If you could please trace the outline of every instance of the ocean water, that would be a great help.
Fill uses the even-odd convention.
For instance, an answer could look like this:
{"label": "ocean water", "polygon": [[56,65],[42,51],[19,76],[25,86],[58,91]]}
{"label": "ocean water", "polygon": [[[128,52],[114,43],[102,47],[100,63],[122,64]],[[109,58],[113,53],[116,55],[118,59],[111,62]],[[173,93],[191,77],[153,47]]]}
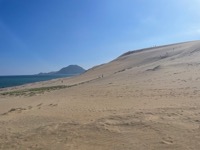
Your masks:
{"label": "ocean water", "polygon": [[19,76],[0,76],[0,88],[4,88],[9,87],[22,85],[24,84],[37,82],[41,81],[45,81],[53,79],[65,77],[69,77],[73,75],[21,75]]}

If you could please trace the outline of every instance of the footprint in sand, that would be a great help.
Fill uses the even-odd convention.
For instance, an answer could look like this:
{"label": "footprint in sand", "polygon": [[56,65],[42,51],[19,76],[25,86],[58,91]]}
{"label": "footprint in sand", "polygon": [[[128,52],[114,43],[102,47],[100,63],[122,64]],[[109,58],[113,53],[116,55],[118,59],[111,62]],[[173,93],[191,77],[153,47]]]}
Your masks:
{"label": "footprint in sand", "polygon": [[29,110],[33,108],[32,106],[28,106],[28,108]]}
{"label": "footprint in sand", "polygon": [[166,145],[174,144],[174,142],[172,138],[170,137],[169,136],[166,140],[165,138],[160,142],[163,144],[168,144]]}
{"label": "footprint in sand", "polygon": [[51,104],[53,103],[49,104],[49,106],[54,107],[59,105],[57,104]]}
{"label": "footprint in sand", "polygon": [[41,109],[41,106],[44,104],[42,103],[39,104],[35,106],[39,109]]}
{"label": "footprint in sand", "polygon": [[43,105],[43,103],[41,103],[36,106],[39,107]]}
{"label": "footprint in sand", "polygon": [[168,145],[173,144],[173,141],[169,140],[169,141],[164,140],[160,142],[163,144],[167,144]]}
{"label": "footprint in sand", "polygon": [[12,108],[7,112],[2,114],[2,115],[6,115],[12,113],[20,113],[25,110],[28,110],[25,108]]}

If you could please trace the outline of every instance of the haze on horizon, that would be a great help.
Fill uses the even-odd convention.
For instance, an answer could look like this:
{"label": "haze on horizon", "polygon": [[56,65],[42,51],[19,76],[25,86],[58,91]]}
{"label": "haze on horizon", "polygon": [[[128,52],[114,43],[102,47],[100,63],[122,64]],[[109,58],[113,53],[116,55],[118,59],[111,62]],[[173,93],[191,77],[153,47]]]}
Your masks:
{"label": "haze on horizon", "polygon": [[122,1],[118,0],[104,0],[98,1],[84,0],[86,1],[76,0],[72,1],[68,0],[36,0],[32,1],[22,0],[0,0],[0,75],[31,74],[56,70],[71,64],[77,64],[87,69],[93,66],[110,61],[125,52],[131,50],[159,45],[195,40],[200,39],[200,14],[199,10],[200,4],[200,0],[167,0],[163,1],[157,0],[126,0]]}

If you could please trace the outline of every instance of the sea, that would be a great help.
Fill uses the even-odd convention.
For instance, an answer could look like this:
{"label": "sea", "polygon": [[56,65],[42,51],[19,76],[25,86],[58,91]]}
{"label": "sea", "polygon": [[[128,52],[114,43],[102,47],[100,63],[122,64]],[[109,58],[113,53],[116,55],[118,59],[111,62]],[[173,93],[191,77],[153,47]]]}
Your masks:
{"label": "sea", "polygon": [[23,85],[28,83],[32,83],[42,81],[46,81],[48,80],[60,78],[74,76],[72,75],[19,75],[15,76],[0,76],[0,88],[3,88],[16,86]]}

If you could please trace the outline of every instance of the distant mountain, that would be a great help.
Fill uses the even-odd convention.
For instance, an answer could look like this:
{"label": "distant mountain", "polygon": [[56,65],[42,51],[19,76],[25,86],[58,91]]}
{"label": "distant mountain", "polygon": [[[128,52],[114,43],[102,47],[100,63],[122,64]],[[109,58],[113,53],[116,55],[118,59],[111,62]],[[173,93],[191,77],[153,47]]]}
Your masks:
{"label": "distant mountain", "polygon": [[77,65],[70,65],[68,66],[63,68],[58,71],[46,73],[40,73],[37,75],[66,75],[64,74],[69,75],[73,75],[80,74],[86,71],[85,69]]}
{"label": "distant mountain", "polygon": [[55,73],[58,74],[79,74],[85,72],[85,71],[86,70],[81,67],[77,65],[70,65],[67,67],[65,67],[61,69],[57,72]]}

